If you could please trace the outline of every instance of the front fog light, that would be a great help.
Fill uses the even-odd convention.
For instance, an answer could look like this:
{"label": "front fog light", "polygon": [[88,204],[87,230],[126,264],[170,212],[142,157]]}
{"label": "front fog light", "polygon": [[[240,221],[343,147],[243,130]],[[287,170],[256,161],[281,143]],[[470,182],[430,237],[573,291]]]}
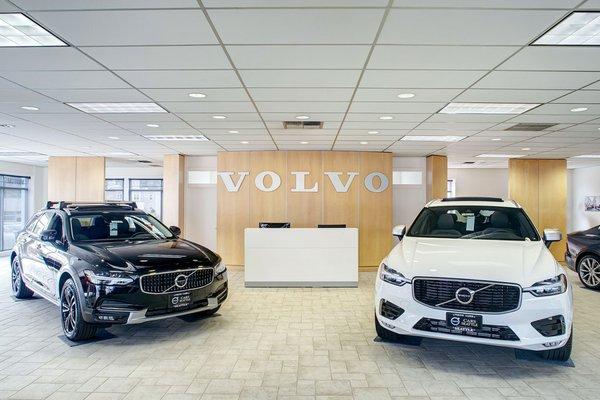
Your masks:
{"label": "front fog light", "polygon": [[382,263],[380,269],[380,278],[385,282],[399,286],[403,286],[408,283],[410,283],[410,280],[406,278],[400,273],[393,269],[389,267],[384,263]]}
{"label": "front fog light", "polygon": [[567,290],[567,279],[565,275],[561,274],[553,278],[538,282],[528,288],[523,289],[524,292],[528,292],[532,294],[537,297],[541,297],[562,294]]}
{"label": "front fog light", "polygon": [[548,348],[553,347],[555,347],[561,344],[562,341],[552,341],[554,342],[549,342],[543,343],[543,346]]}

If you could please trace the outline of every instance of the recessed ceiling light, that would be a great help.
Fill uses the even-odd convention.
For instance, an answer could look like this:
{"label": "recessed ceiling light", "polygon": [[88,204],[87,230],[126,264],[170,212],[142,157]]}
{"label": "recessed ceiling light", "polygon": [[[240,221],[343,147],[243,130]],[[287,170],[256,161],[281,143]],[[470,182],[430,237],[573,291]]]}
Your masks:
{"label": "recessed ceiling light", "polygon": [[247,141],[242,141],[239,143],[244,144],[249,144],[249,142]]}
{"label": "recessed ceiling light", "polygon": [[144,137],[150,140],[155,141],[209,141],[206,137],[202,135],[145,135]]}
{"label": "recessed ceiling light", "polygon": [[240,132],[236,130],[231,130],[227,132],[231,134],[236,134]]}
{"label": "recessed ceiling light", "polygon": [[380,116],[379,119],[382,120],[392,120],[393,118],[393,116]]}
{"label": "recessed ceiling light", "polygon": [[360,143],[361,145],[365,145],[369,143],[366,141],[361,141]]}
{"label": "recessed ceiling light", "polygon": [[189,93],[188,96],[194,98],[205,98],[206,96],[206,94],[200,93]]}
{"label": "recessed ceiling light", "polygon": [[600,158],[600,154],[592,154],[588,155],[578,155],[571,158]]}
{"label": "recessed ceiling light", "polygon": [[294,117],[299,120],[305,120],[311,118],[308,116],[304,115],[301,115]]}
{"label": "recessed ceiling light", "polygon": [[405,136],[401,138],[401,141],[415,141],[436,142],[457,142],[465,138],[465,136],[451,136],[453,135],[443,136],[430,135],[426,136]]}
{"label": "recessed ceiling light", "polygon": [[495,141],[500,141],[503,139],[499,138],[493,138],[490,140]]}
{"label": "recessed ceiling light", "polygon": [[438,112],[444,114],[521,114],[534,108],[541,104],[501,103],[450,103]]}
{"label": "recessed ceiling light", "polygon": [[525,147],[520,149],[523,151],[529,151],[532,149],[528,147]]}
{"label": "recessed ceiling light", "polygon": [[114,136],[110,136],[107,138],[114,140],[118,140],[121,138]]}
{"label": "recessed ceiling light", "polygon": [[398,94],[397,97],[402,99],[406,99],[415,97],[415,94],[413,93],[400,93],[402,94]]}
{"label": "recessed ceiling light", "polygon": [[160,126],[157,124],[146,124],[147,127],[153,128],[157,128]]}
{"label": "recessed ceiling light", "polygon": [[212,118],[215,119],[226,119],[227,117],[223,115],[213,115]]}
{"label": "recessed ceiling light", "polygon": [[52,46],[66,46],[68,45],[40,26],[32,20],[23,14],[19,13],[8,13],[6,14],[0,14],[0,47],[29,47]]}
{"label": "recessed ceiling light", "polygon": [[307,144],[310,142],[305,141],[301,141],[300,144]]}
{"label": "recessed ceiling light", "polygon": [[86,113],[99,113],[97,114],[106,113],[164,113],[168,112],[155,103],[65,103],[68,105]]}
{"label": "recessed ceiling light", "polygon": [[476,156],[476,157],[483,158],[516,158],[523,157],[523,155],[509,154],[481,154]]}
{"label": "recessed ceiling light", "polygon": [[600,45],[600,12],[574,12],[560,22],[533,43],[539,45]]}
{"label": "recessed ceiling light", "polygon": [[574,112],[581,112],[586,111],[589,109],[585,107],[576,107],[578,108],[574,108],[569,111]]}
{"label": "recessed ceiling light", "polygon": [[[38,111],[39,109],[38,107],[30,106],[24,106],[20,107],[21,109],[31,111]],[[0,28],[1,30],[1,25]]]}
{"label": "recessed ceiling light", "polygon": [[379,131],[368,131],[368,134],[379,134]]}

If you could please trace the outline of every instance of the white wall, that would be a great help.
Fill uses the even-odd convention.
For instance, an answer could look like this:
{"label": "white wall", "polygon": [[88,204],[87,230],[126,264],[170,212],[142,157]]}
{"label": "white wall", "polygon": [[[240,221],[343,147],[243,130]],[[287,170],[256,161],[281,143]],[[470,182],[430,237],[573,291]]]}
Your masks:
{"label": "white wall", "polygon": [[585,196],[600,196],[600,167],[589,167],[585,168],[572,169],[568,171],[568,205],[567,222],[568,232],[588,229],[594,226],[600,225],[600,212],[595,212],[585,211],[584,206],[584,200]]}
{"label": "white wall", "polygon": [[28,210],[29,215],[33,215],[32,214],[45,206],[47,200],[47,168],[45,167],[31,165],[0,161],[0,174],[16,175],[23,176],[29,176],[30,179]]}
{"label": "white wall", "polygon": [[217,246],[217,189],[216,185],[210,185],[188,184],[188,171],[217,171],[217,156],[191,156],[186,158],[185,197],[185,224],[186,238],[199,243],[211,249],[216,250]]}
{"label": "white wall", "polygon": [[418,214],[426,203],[426,158],[422,157],[393,157],[393,171],[422,171],[422,185],[393,185],[393,225],[397,225],[401,224],[410,226]]}
{"label": "white wall", "polygon": [[459,168],[448,170],[448,179],[455,179],[455,184],[456,196],[486,196],[493,197],[508,198],[508,169],[484,168]]}

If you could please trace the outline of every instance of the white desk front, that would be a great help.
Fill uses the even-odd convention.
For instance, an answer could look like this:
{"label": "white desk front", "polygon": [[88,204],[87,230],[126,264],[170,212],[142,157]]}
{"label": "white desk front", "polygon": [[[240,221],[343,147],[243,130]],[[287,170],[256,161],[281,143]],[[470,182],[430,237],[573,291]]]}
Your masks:
{"label": "white desk front", "polygon": [[245,228],[245,286],[250,287],[356,287],[358,283],[358,228],[262,228]]}

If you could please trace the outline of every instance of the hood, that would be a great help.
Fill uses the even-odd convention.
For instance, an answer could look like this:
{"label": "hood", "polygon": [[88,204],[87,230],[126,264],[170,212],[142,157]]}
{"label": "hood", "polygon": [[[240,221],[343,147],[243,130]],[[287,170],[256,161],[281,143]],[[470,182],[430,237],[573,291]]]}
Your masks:
{"label": "hood", "polygon": [[420,276],[444,278],[483,280],[516,283],[524,287],[529,286],[536,282],[556,276],[559,272],[558,266],[552,255],[541,241],[511,241],[405,237],[389,254],[387,260],[390,267],[395,269],[410,279]]}
{"label": "hood", "polygon": [[160,270],[189,268],[201,265],[212,265],[219,260],[218,256],[204,247],[182,239],[168,239],[168,240],[105,242],[98,242],[87,244],[78,244],[79,249],[98,257],[98,261],[107,263],[116,268],[140,271],[141,270]]}

